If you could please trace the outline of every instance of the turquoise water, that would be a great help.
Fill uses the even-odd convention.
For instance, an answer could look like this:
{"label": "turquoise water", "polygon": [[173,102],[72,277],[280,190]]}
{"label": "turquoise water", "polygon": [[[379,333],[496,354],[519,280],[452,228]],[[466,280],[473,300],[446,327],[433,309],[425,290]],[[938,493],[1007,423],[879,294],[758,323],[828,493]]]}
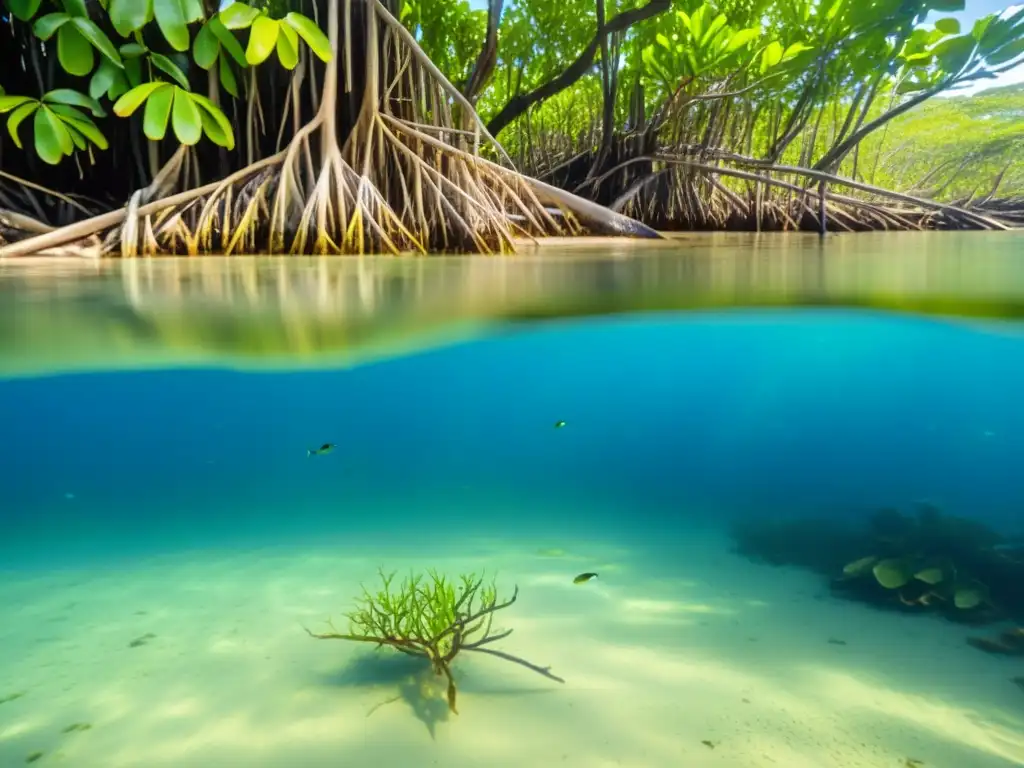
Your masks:
{"label": "turquoise water", "polygon": [[[525,284],[554,286],[537,265],[500,300],[481,282],[472,307],[453,312],[441,275],[409,291],[409,275],[371,283],[377,305],[325,278],[289,304],[279,282],[255,280],[248,295],[245,275],[180,279],[149,265],[162,289],[128,271],[5,279],[20,311],[6,314],[7,378],[0,380],[0,597],[0,766],[61,764],[70,766],[387,765],[879,766],[904,764],[959,768],[1024,765],[1024,693],[1012,682],[1021,660],[981,653],[963,640],[1008,630],[1024,620],[1011,605],[966,626],[932,611],[891,611],[839,598],[821,573],[754,562],[733,553],[732,530],[741,523],[818,518],[855,528],[883,507],[912,514],[921,500],[1010,536],[1023,534],[1024,334],[1011,316],[1014,281],[991,279],[1004,293],[993,311],[978,311],[978,280],[918,282],[906,263],[904,300],[970,304],[976,317],[874,310],[864,305],[902,295],[869,280],[844,294],[863,300],[821,307],[821,284],[776,284],[771,308],[739,302],[652,311],[638,298],[631,313],[578,317],[581,300],[602,298],[592,279],[571,303],[526,301]],[[314,642],[300,630],[344,613],[378,569],[497,572],[504,590],[519,585],[522,598],[508,613],[521,652],[565,675],[561,685],[488,659],[458,667],[461,709],[455,717],[412,668],[360,646]],[[543,324],[495,320],[488,303],[520,316],[544,314]],[[674,255],[655,274],[701,274]],[[358,349],[339,363],[336,330]],[[740,295],[718,272],[717,295]],[[601,268],[613,292],[620,264]],[[582,571],[600,572],[591,583],[571,584]],[[337,446],[327,455],[306,455],[324,442]],[[381,347],[373,318],[390,328]]]}
{"label": "turquoise water", "polygon": [[[1024,486],[1018,459],[1024,452],[1024,413],[1014,405],[1024,387],[1024,335],[942,321],[843,310],[732,311],[561,322],[339,371],[249,373],[211,369],[99,373],[8,380],[0,384],[5,439],[0,446],[6,563],[48,565],[55,556],[104,558],[134,551],[354,532],[430,536],[440,527],[497,535],[558,528],[617,537],[662,537],[706,514],[708,523],[748,515],[850,514],[927,499],[1005,527],[1018,523]],[[457,508],[451,518],[423,517],[420,506]],[[338,446],[331,454],[309,458],[305,452],[328,441]],[[565,504],[568,511],[554,521],[547,514],[552,504]],[[385,520],[369,512],[380,505],[388,511]],[[515,507],[514,517],[489,511]]]}

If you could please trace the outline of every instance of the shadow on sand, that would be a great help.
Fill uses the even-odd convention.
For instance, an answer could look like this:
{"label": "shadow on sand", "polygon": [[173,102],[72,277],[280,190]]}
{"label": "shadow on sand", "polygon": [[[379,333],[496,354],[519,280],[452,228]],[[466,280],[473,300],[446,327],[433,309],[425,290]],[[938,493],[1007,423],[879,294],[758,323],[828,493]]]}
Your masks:
{"label": "shadow on sand", "polygon": [[426,727],[433,739],[437,724],[448,720],[451,714],[446,701],[444,684],[433,672],[427,660],[400,654],[369,653],[356,655],[348,664],[338,670],[321,676],[321,682],[327,686],[397,689],[397,695],[384,699],[369,710],[368,717],[381,707],[402,700]]}
{"label": "shadow on sand", "polygon": [[[319,683],[328,686],[389,689],[397,691],[397,695],[382,699],[367,712],[368,717],[381,707],[401,700],[409,707],[416,718],[425,725],[431,737],[435,737],[437,723],[446,722],[453,717],[446,700],[446,680],[435,674],[426,660],[401,654],[371,652],[358,654],[340,669],[319,676]],[[544,687],[508,687],[478,679],[475,684],[467,683],[461,671],[456,669],[453,673],[460,693],[473,693],[485,696],[520,695],[536,693],[550,693],[556,689]]]}

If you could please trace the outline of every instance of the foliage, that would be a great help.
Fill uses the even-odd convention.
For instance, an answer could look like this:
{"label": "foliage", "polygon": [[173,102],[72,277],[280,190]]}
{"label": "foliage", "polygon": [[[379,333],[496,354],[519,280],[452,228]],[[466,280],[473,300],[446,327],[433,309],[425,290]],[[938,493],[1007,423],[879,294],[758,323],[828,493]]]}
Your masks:
{"label": "foliage", "polygon": [[404,0],[400,20],[414,33],[415,37],[432,61],[454,82],[461,83],[467,79],[474,60],[480,49],[485,34],[487,18],[486,11],[472,9],[467,0],[449,0],[442,2],[435,0]]}
{"label": "foliage", "polygon": [[867,178],[871,183],[891,188],[908,189],[942,200],[958,200],[989,193],[998,178],[999,184],[995,191],[1000,196],[1024,195],[1024,165],[1018,161],[1024,154],[1024,84],[984,91],[971,97],[963,96],[934,100],[893,121],[885,135],[872,136],[865,140],[862,150],[864,156],[879,159],[865,166]]}
{"label": "foliage", "polygon": [[494,583],[485,585],[483,579],[473,574],[463,575],[455,582],[432,570],[425,575],[412,575],[393,587],[395,574],[381,572],[382,588],[374,593],[363,587],[363,597],[358,600],[356,609],[348,614],[350,626],[347,633],[330,632],[319,634],[306,631],[316,639],[341,639],[392,647],[404,654],[427,659],[437,675],[446,677],[448,706],[456,714],[456,689],[450,665],[460,652],[477,652],[495,656],[528,668],[558,682],[565,682],[549,672],[549,668],[538,667],[517,657],[484,646],[510,636],[512,629],[492,634],[494,613],[511,606],[517,599],[518,587],[509,599],[499,602]]}
{"label": "foliage", "polygon": [[40,100],[24,96],[0,95],[0,114],[9,113],[7,128],[13,142],[20,150],[23,146],[19,133],[19,126],[29,117],[34,115],[34,149],[41,159],[50,164],[58,164],[63,157],[72,155],[75,150],[91,150],[90,144],[102,150],[108,147],[107,141],[94,122],[81,108],[87,109],[96,117],[105,117],[105,112],[96,100],[70,89],[57,89],[45,93]]}
{"label": "foliage", "polygon": [[[1021,193],[1024,175],[1013,161],[1021,146],[1010,93],[982,117],[960,99],[935,105],[931,98],[1024,64],[1024,9],[982,17],[968,29],[948,14],[963,10],[964,0],[602,0],[503,0],[494,70],[474,102],[485,122],[502,114],[500,140],[522,170],[661,226],[706,224],[715,199],[740,212],[762,194],[750,179],[715,175],[722,163],[807,169],[953,202]],[[302,116],[317,111],[317,90],[335,54],[319,23],[326,17],[326,0],[254,0],[217,6],[206,0],[0,0],[6,22],[0,29],[0,107],[8,129],[0,139],[5,168],[54,189],[117,203],[153,182],[180,145],[201,148],[191,161],[194,175],[222,177],[274,152]],[[466,84],[482,56],[489,14],[464,0],[385,0],[449,81]],[[423,109],[465,119],[455,98],[424,93]],[[50,168],[69,158],[79,168],[78,178]],[[931,119],[949,120],[949,131],[927,127]],[[357,94],[360,84],[344,83],[345,94]],[[59,220],[80,216],[65,206]],[[809,177],[795,183],[807,190]]]}
{"label": "foliage", "polygon": [[[236,2],[209,16],[200,0],[112,0],[90,7],[82,0],[5,0],[15,24],[28,23],[36,40],[55,49],[57,62],[76,87],[57,87],[40,96],[11,94],[0,97],[0,113],[11,112],[6,124],[13,143],[20,149],[23,145],[17,129],[33,113],[34,152],[46,163],[55,164],[79,151],[109,148],[101,128],[80,109],[88,109],[94,117],[109,121],[131,116],[140,105],[147,104],[141,130],[150,141],[163,140],[169,123],[177,140],[186,145],[196,144],[203,135],[219,146],[232,149],[235,144],[234,128],[220,105],[221,99],[241,96],[234,69],[260,66],[273,52],[284,69],[293,69],[299,61],[300,39],[323,61],[331,60],[330,43],[310,18],[292,10],[278,19],[269,17],[267,9]],[[219,88],[212,86],[208,96],[193,90],[192,75],[197,70],[211,70],[216,63]],[[235,32],[248,31],[245,49]],[[76,79],[88,77],[88,95]],[[111,102],[110,116],[102,102]]]}
{"label": "foliage", "polygon": [[738,552],[751,559],[778,565],[793,565],[808,568],[828,578],[835,594],[886,608],[912,612],[937,612],[954,621],[982,623],[1010,617],[1024,618],[1024,546],[1009,544],[1001,534],[974,520],[948,515],[932,505],[921,503],[913,516],[889,508],[870,515],[859,526],[830,519],[750,522],[736,526],[733,532]]}

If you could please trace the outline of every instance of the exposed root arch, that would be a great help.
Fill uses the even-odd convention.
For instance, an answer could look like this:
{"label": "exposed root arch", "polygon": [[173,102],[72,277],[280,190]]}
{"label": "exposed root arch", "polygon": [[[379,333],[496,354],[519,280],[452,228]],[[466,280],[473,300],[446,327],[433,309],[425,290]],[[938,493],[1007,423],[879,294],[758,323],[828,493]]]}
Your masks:
{"label": "exposed root arch", "polygon": [[[410,35],[379,0],[328,0],[327,32],[335,57],[326,67],[317,112],[298,128],[281,151],[253,162],[218,182],[164,196],[187,185],[189,163],[182,149],[147,189],[136,192],[124,210],[116,211],[0,249],[0,255],[14,256],[103,232],[105,252],[122,256],[248,252],[300,254],[424,253],[435,251],[498,253],[511,251],[516,238],[576,234],[585,232],[657,236],[639,223],[518,174],[463,95],[436,69]],[[487,146],[496,160],[482,157]]]}

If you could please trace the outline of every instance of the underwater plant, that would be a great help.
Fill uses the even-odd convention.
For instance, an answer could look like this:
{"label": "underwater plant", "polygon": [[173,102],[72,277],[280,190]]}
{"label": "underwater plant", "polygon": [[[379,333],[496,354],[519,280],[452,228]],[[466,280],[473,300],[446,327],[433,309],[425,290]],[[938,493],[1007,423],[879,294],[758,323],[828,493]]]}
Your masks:
{"label": "underwater plant", "polygon": [[979,571],[988,573],[987,563],[992,559],[993,548],[1001,542],[1001,536],[977,521],[946,515],[933,505],[921,502],[914,517],[890,509],[882,510],[872,515],[868,522],[873,552],[845,564],[833,587],[842,590],[852,586],[845,582],[860,581],[852,587],[865,598],[870,595],[882,602],[887,601],[914,608],[938,608],[954,619],[974,621],[992,619],[995,607],[989,587],[979,576]]}
{"label": "underwater plant", "polygon": [[938,611],[952,621],[981,624],[1004,618],[1024,619],[1024,540],[1008,539],[977,520],[945,514],[933,504],[919,503],[913,514],[885,508],[870,515],[859,526],[842,518],[743,521],[733,528],[736,552],[751,559],[776,565],[795,565],[826,575],[835,595],[902,611]]}
{"label": "underwater plant", "polygon": [[516,656],[486,646],[508,637],[512,632],[511,628],[491,634],[494,615],[514,604],[518,596],[518,586],[509,599],[499,602],[494,582],[485,586],[483,579],[473,574],[459,576],[458,584],[435,571],[428,571],[426,575],[411,575],[393,588],[395,574],[380,572],[383,588],[373,594],[363,585],[363,596],[356,600],[357,608],[348,614],[350,632],[342,633],[333,630],[323,633],[306,632],[316,639],[336,639],[377,644],[378,649],[386,645],[406,655],[428,659],[435,674],[447,678],[447,699],[450,710],[457,715],[456,688],[451,668],[454,659],[462,652],[482,653],[517,664],[557,682],[564,683],[563,679],[550,672],[550,667],[540,667]]}

